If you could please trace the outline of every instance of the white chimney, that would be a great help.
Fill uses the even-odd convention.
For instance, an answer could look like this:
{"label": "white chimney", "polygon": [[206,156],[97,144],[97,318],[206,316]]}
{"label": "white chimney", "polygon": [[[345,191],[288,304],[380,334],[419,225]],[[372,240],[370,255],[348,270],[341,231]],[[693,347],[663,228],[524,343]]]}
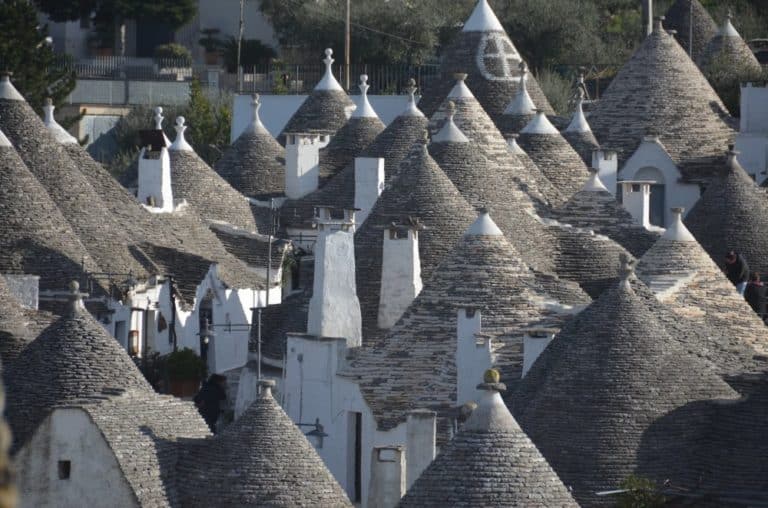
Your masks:
{"label": "white chimney", "polygon": [[168,148],[161,147],[159,152],[153,151],[154,147],[146,147],[141,149],[138,160],[138,188],[137,197],[139,202],[157,212],[172,212],[174,208],[171,180],[171,166]]}
{"label": "white chimney", "polygon": [[359,224],[363,224],[367,218],[379,197],[383,191],[385,180],[385,158],[356,157],[354,162],[355,180],[355,186],[354,207],[360,211],[357,214],[357,220]]}
{"label": "white chimney", "polygon": [[373,448],[371,458],[371,472],[367,508],[395,508],[399,503],[401,498],[405,493],[405,470],[406,466],[403,448],[399,446],[378,446]]}
{"label": "white chimney", "polygon": [[408,412],[406,427],[406,456],[407,490],[411,487],[416,480],[435,458],[436,452],[436,412],[428,410],[419,409]]}
{"label": "white chimney", "polygon": [[635,219],[640,224],[648,230],[650,227],[650,210],[650,188],[654,181],[632,181],[626,180],[620,182],[622,187],[622,202],[624,207]]}
{"label": "white chimney", "polygon": [[387,329],[395,324],[420,292],[422,288],[418,235],[419,224],[415,223],[404,226],[391,225],[384,230],[380,298],[377,323],[379,328]]}
{"label": "white chimney", "polygon": [[334,218],[332,208],[320,207],[315,222],[318,231],[315,246],[315,263],[313,293],[309,305],[307,330],[308,334],[323,337],[346,338],[348,348],[361,346],[361,314],[359,301],[356,293],[354,237],[354,210],[344,210],[342,217]]}
{"label": "white chimney", "polygon": [[319,183],[319,151],[327,143],[326,136],[296,133],[286,135],[286,157],[285,182],[286,196],[291,199],[298,199],[318,189]]}
{"label": "white chimney", "polygon": [[596,170],[599,177],[609,192],[615,196],[616,194],[618,163],[617,153],[613,151],[598,149],[592,151],[592,169]]}
{"label": "white chimney", "polygon": [[557,330],[549,329],[532,329],[525,332],[523,343],[523,368],[521,378],[525,376],[537,359],[555,337]]}
{"label": "white chimney", "polygon": [[481,336],[482,319],[480,310],[474,309],[460,308],[458,312],[457,323],[457,342],[456,359],[457,381],[457,405],[460,406],[468,402],[477,400],[480,393],[476,388],[478,379],[482,379],[484,372],[491,367],[493,361],[490,336]]}
{"label": "white chimney", "polygon": [[751,83],[745,83],[741,85],[740,106],[740,134],[750,133],[763,135],[768,134],[768,86]]}

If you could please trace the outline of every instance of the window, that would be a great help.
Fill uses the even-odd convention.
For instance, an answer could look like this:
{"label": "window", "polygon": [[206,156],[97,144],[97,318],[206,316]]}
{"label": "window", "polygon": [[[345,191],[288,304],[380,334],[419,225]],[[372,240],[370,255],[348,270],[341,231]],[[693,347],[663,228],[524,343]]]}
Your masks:
{"label": "window", "polygon": [[66,480],[70,479],[71,471],[71,461],[67,460],[59,460],[58,463],[58,478],[61,480]]}

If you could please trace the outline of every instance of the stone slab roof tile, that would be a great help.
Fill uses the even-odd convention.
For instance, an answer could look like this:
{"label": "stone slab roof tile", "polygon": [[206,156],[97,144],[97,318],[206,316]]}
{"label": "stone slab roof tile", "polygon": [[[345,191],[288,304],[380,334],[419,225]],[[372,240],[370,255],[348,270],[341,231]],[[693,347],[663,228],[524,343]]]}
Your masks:
{"label": "stone slab roof tile", "polygon": [[475,220],[475,213],[451,181],[429,155],[423,139],[413,145],[413,151],[402,163],[396,178],[385,188],[365,223],[359,228],[355,236],[356,280],[358,297],[361,305],[364,335],[366,330],[377,328],[384,228],[392,223],[411,217],[420,221],[424,228],[419,234],[419,247],[422,280],[428,280],[439,262],[450,251],[466,229]]}
{"label": "stone slab roof tile", "polygon": [[277,139],[281,144],[285,145],[285,135],[289,133],[295,133],[316,134],[333,136],[347,121],[354,104],[345,92],[340,90],[320,90],[314,89],[290,119]]}
{"label": "stone slab roof tile", "polygon": [[[664,28],[676,31],[675,37],[686,53],[691,54],[693,59],[698,59],[703,53],[705,48],[709,42],[718,32],[718,26],[707,10],[698,0],[676,0],[670,7],[665,15]],[[691,53],[689,46],[691,38],[693,34],[693,49]]]}
{"label": "stone slab roof tile", "polygon": [[496,384],[481,384],[481,388],[487,391],[478,399],[478,405],[457,435],[442,449],[440,453],[415,482],[401,500],[400,507],[491,506],[572,507],[578,506],[567,489],[534,445],[521,429],[504,404],[498,391],[504,385]]}
{"label": "stone slab roof tile", "polygon": [[225,222],[250,232],[256,231],[256,224],[247,198],[209,167],[194,151],[170,149],[169,153],[171,162],[171,180],[174,200],[186,200],[204,220]]}
{"label": "stone slab roof tile", "polygon": [[261,394],[239,419],[217,436],[201,441],[189,441],[186,445],[178,465],[179,479],[187,486],[181,493],[181,505],[187,507],[261,506],[286,507],[352,507],[350,501],[303,433],[285,413],[273,397],[269,387],[262,385]]}
{"label": "stone slab roof tile", "polygon": [[592,129],[603,148],[617,151],[620,168],[634,152],[646,135],[658,136],[677,165],[684,165],[689,161],[703,161],[719,157],[726,146],[733,141],[735,133],[727,110],[704,76],[672,36],[659,27],[658,22],[654,32],[646,38],[613,80],[600,99],[590,117]]}
{"label": "stone slab roof tile", "polygon": [[[377,345],[363,348],[352,364],[347,374],[357,379],[364,397],[375,417],[380,430],[388,430],[405,420],[407,411],[415,407],[424,407],[437,411],[444,417],[456,404],[456,368],[455,364],[457,313],[459,307],[482,308],[483,330],[504,329],[496,350],[496,362],[505,380],[513,381],[520,378],[522,370],[522,343],[524,331],[533,326],[560,327],[574,307],[586,304],[591,300],[579,287],[556,280],[565,295],[554,297],[545,290],[540,276],[526,265],[503,235],[465,235],[434,271],[422,290],[400,319]],[[571,311],[561,312],[545,302],[562,304]]]}
{"label": "stone slab roof tile", "polygon": [[137,241],[130,237],[124,226],[111,213],[99,195],[69,156],[64,147],[58,143],[29,105],[24,101],[0,99],[0,127],[11,141],[28,168],[43,186],[69,223],[98,266],[86,266],[87,270],[94,272],[100,269],[108,272],[122,274],[131,273],[140,280],[150,274],[143,255],[137,249]]}
{"label": "stone slab roof tile", "polygon": [[352,117],[334,135],[328,145],[320,150],[320,173],[321,186],[347,166],[353,163],[355,158],[384,130],[385,126],[378,117]]}
{"label": "stone slab roof tile", "polygon": [[694,401],[709,399],[737,399],[737,395],[716,373],[706,361],[689,353],[686,347],[675,339],[626,279],[611,288],[590,306],[567,323],[539,358],[508,400],[518,421],[581,505],[595,506],[610,504],[611,500],[595,496],[596,492],[615,489],[629,474],[637,473],[659,482],[669,478],[676,480],[675,474],[685,468],[683,457],[699,436],[693,429],[698,413],[691,412],[682,423],[648,441],[646,432],[659,418]]}

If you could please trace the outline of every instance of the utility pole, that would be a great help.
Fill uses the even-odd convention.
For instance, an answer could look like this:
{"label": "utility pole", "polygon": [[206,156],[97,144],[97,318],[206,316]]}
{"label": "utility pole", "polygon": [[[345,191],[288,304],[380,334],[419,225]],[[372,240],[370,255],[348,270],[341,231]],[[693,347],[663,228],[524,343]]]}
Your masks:
{"label": "utility pole", "polygon": [[350,91],[350,56],[351,34],[351,19],[350,6],[351,0],[346,0],[345,36],[345,50],[344,59],[345,63],[344,72],[345,90]]}
{"label": "utility pole", "polygon": [[653,30],[653,0],[642,0],[642,10],[643,22],[645,34],[647,36],[651,34]]}
{"label": "utility pole", "polygon": [[245,0],[240,0],[240,5],[239,28],[237,46],[237,66],[236,70],[237,74],[237,87],[238,93],[242,93],[243,77],[242,75],[241,60],[242,43],[244,32],[244,12]]}

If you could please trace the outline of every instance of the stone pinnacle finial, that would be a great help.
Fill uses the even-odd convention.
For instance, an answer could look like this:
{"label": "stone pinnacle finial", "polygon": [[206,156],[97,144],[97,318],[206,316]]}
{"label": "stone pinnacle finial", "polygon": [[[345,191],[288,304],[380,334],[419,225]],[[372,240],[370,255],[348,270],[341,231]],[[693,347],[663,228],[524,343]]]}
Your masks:
{"label": "stone pinnacle finial", "polygon": [[80,292],[80,286],[79,282],[73,280],[69,284],[69,295],[68,293],[69,309],[70,313],[75,313],[86,310],[83,302],[83,298],[89,295]]}
{"label": "stone pinnacle finial", "polygon": [[523,61],[521,61],[518,65],[518,67],[520,71],[523,76],[528,72],[527,64]]}
{"label": "stone pinnacle finial", "polygon": [[51,97],[47,97],[44,102],[46,106],[53,106],[53,101]]}
{"label": "stone pinnacle finial", "polygon": [[409,96],[408,103],[405,110],[404,110],[403,114],[409,116],[419,116],[424,117],[423,113],[419,110],[416,104],[416,99],[415,95],[417,90],[416,82],[412,77],[408,82],[407,87],[404,89]]}
{"label": "stone pinnacle finial", "polygon": [[676,217],[680,217],[684,213],[685,209],[686,208],[680,207],[672,207],[671,210],[672,214]]}
{"label": "stone pinnacle finial", "polygon": [[579,105],[583,103],[585,97],[585,93],[583,89],[584,88],[579,87],[577,90],[577,102]]}
{"label": "stone pinnacle finial", "polygon": [[506,385],[500,382],[500,374],[498,370],[492,368],[486,370],[483,377],[483,383],[479,384],[476,388],[482,390],[500,392],[506,391]]}
{"label": "stone pinnacle finial", "polygon": [[260,110],[262,106],[260,99],[260,95],[255,93],[252,97],[253,118],[252,129],[256,129],[263,126],[263,125],[260,119]]}
{"label": "stone pinnacle finial", "polygon": [[170,148],[171,150],[180,151],[195,151],[190,144],[186,141],[185,136],[185,131],[187,130],[187,126],[185,125],[186,119],[182,116],[178,116],[175,121],[175,129],[177,133],[176,139],[175,139]]}
{"label": "stone pinnacle finial", "polygon": [[162,131],[163,127],[164,116],[163,115],[163,108],[159,106],[155,108],[154,113],[155,130],[157,130]]}
{"label": "stone pinnacle finial", "polygon": [[412,100],[413,99],[417,90],[415,78],[410,78],[407,83],[407,85],[405,89],[406,93],[410,95]]}
{"label": "stone pinnacle finial", "polygon": [[419,141],[424,145],[424,149],[426,150],[426,147],[429,143],[429,139],[430,137],[428,129],[424,129],[422,133],[422,135]]}
{"label": "stone pinnacle finial", "polygon": [[621,282],[622,286],[626,289],[631,289],[629,281],[634,274],[635,265],[636,261],[630,258],[626,253],[622,253],[620,257],[621,267],[619,273],[621,277]]}
{"label": "stone pinnacle finial", "polygon": [[448,115],[448,116],[449,121],[452,121],[455,115],[456,111],[456,105],[454,101],[449,101],[447,105]]}
{"label": "stone pinnacle finial", "polygon": [[325,56],[323,60],[324,64],[325,64],[327,69],[330,69],[331,65],[336,61],[332,58],[333,50],[330,48],[326,48],[324,52]]}
{"label": "stone pinnacle finial", "polygon": [[467,73],[454,73],[454,78],[458,81],[465,81],[468,75]]}
{"label": "stone pinnacle finial", "polygon": [[370,85],[368,85],[368,75],[366,74],[361,74],[360,77],[360,81],[359,88],[362,94],[367,96],[367,92],[370,87]]}
{"label": "stone pinnacle finial", "polygon": [[489,207],[486,205],[485,205],[477,208],[477,211],[478,215],[482,216],[483,215],[489,215],[490,213],[490,207]]}
{"label": "stone pinnacle finial", "polygon": [[276,381],[269,379],[258,379],[257,383],[261,390],[261,397],[263,398],[272,396],[272,390],[276,385]]}
{"label": "stone pinnacle finial", "polygon": [[659,32],[663,31],[663,22],[665,21],[665,17],[663,16],[659,16],[654,18],[654,32]]}

